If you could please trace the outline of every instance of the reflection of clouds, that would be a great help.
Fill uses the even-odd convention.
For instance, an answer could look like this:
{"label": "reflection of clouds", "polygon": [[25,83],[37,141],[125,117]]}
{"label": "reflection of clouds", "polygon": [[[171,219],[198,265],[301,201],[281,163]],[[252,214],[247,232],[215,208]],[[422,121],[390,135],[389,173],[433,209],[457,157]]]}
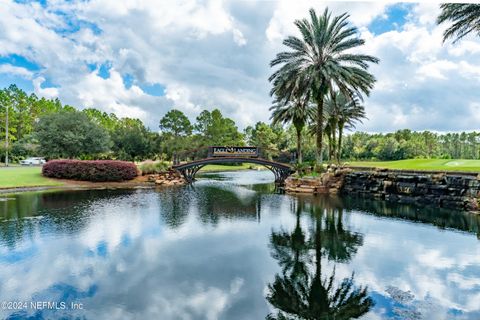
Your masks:
{"label": "reflection of clouds", "polygon": [[461,289],[475,289],[480,290],[480,282],[476,279],[470,277],[466,277],[458,273],[451,273],[447,275],[447,280],[450,282],[456,283]]}
{"label": "reflection of clouds", "polygon": [[[357,254],[349,265],[337,266],[337,272],[343,276],[353,269],[358,282],[368,285],[370,290],[387,297],[386,287],[390,285],[405,291],[411,291],[415,298],[415,302],[410,305],[412,309],[420,312],[425,319],[476,319],[480,311],[478,301],[480,293],[479,288],[476,284],[480,283],[480,273],[474,271],[467,277],[460,276],[468,266],[480,266],[480,247],[478,241],[474,235],[457,232],[440,230],[436,227],[377,217],[350,212],[353,229],[365,233],[364,245],[360,247]],[[375,312],[386,315],[393,309],[380,304],[376,307]]]}
{"label": "reflection of clouds", "polygon": [[420,266],[439,269],[452,268],[455,264],[455,260],[449,257],[442,256],[442,252],[438,249],[432,250],[426,250],[420,253],[416,256],[418,262]]}
{"label": "reflection of clouds", "polygon": [[[165,204],[172,197],[151,190],[130,192],[111,198],[90,199],[69,223],[80,220],[82,224],[72,229],[64,227],[68,216],[53,218],[43,211],[44,218],[30,221],[28,227],[14,247],[0,244],[0,300],[28,300],[34,297],[57,297],[70,292],[93,292],[91,296],[86,295],[79,298],[86,308],[76,315],[93,319],[155,319],[159,318],[200,319],[261,319],[271,311],[264,298],[266,286],[280,269],[276,262],[271,258],[268,243],[271,230],[292,229],[295,224],[295,215],[291,204],[293,196],[252,193],[243,186],[218,184],[217,188],[232,193],[240,200],[234,203],[240,213],[248,205],[259,202],[261,220],[246,219],[241,216],[222,216],[219,211],[217,223],[201,223],[202,203],[193,194],[209,197],[204,188],[215,188],[215,183],[200,182],[194,189],[180,188],[172,192],[172,196],[177,192],[188,199],[177,209],[186,214],[174,228],[164,225],[163,211],[173,209]],[[336,278],[350,277],[354,270],[356,283],[368,286],[373,298],[378,302],[374,309],[361,319],[387,319],[394,316],[393,308],[400,308],[386,290],[389,285],[413,293],[414,299],[402,308],[421,313],[425,319],[478,319],[480,295],[480,242],[471,234],[438,229],[432,226],[363,214],[354,211],[344,213],[346,230],[363,234],[364,241],[350,262],[335,264]],[[332,272],[334,264],[325,262],[322,266],[326,274]],[[304,215],[300,225],[308,230],[308,217]],[[1,310],[0,318],[9,314]]]}
{"label": "reflection of clouds", "polygon": [[[173,318],[194,319],[243,318],[241,306],[256,305],[251,312],[253,318],[262,318],[267,312],[262,293],[264,280],[277,266],[269,259],[268,250],[262,240],[276,221],[267,219],[267,223],[263,224],[246,220],[226,220],[216,226],[199,224],[196,207],[188,208],[191,214],[176,230],[162,227],[160,211],[156,192],[142,191],[115,200],[116,204],[93,201],[87,210],[90,216],[87,223],[73,237],[68,234],[35,232],[32,239],[23,241],[20,249],[24,250],[35,245],[38,249],[17,264],[0,261],[0,300],[28,300],[36,294],[60,283],[66,283],[80,290],[88,290],[92,285],[98,288],[93,297],[82,298],[86,308],[77,314],[90,318],[124,319],[129,318]],[[292,217],[284,211],[284,222],[294,221]],[[264,213],[269,211],[270,203],[261,206]],[[9,252],[5,247],[1,247],[2,252]],[[119,213],[117,206],[125,209]],[[142,198],[143,206],[137,200]]]}

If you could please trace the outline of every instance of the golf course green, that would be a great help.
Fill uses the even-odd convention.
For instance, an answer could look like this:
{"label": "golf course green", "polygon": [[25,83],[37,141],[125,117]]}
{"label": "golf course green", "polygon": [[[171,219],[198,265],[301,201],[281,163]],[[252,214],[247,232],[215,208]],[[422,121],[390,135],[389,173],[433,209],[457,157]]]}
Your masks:
{"label": "golf course green", "polygon": [[345,163],[348,165],[354,167],[373,167],[403,170],[417,170],[450,171],[480,172],[480,160],[460,159],[406,159],[408,160],[388,161],[357,161]]}

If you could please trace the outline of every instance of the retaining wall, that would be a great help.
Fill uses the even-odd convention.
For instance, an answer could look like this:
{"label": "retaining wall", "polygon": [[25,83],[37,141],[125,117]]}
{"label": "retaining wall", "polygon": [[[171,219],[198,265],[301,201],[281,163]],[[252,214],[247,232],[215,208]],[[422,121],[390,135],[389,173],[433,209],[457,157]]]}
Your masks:
{"label": "retaining wall", "polygon": [[480,211],[480,174],[474,173],[453,173],[389,170],[364,170],[358,171],[342,168],[327,173],[318,179],[289,178],[286,182],[286,192],[337,193],[383,199],[400,203],[423,205],[432,205],[440,207],[471,211]]}

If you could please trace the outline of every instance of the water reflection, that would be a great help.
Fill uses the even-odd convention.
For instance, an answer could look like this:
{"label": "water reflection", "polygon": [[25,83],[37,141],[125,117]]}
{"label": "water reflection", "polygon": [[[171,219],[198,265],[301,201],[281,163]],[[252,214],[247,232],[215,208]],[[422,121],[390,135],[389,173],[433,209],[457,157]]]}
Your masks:
{"label": "water reflection", "polygon": [[364,320],[395,319],[480,319],[480,243],[477,239],[480,217],[452,211],[394,205],[378,201],[333,197],[295,196],[278,194],[269,187],[270,172],[225,173],[220,180],[201,179],[192,186],[146,190],[109,190],[31,193],[5,196],[0,202],[0,300],[64,300],[84,303],[85,309],[76,311],[44,310],[40,312],[0,310],[0,318],[21,319],[28,317],[39,319],[206,319],[347,319],[359,316]]}
{"label": "water reflection", "polygon": [[0,246],[3,245],[13,248],[20,242],[26,238],[30,239],[34,237],[35,233],[48,233],[53,234],[58,233],[74,235],[84,229],[88,223],[90,215],[97,209],[109,203],[113,204],[117,199],[135,192],[132,190],[71,190],[66,191],[27,192],[16,194],[0,195],[0,239]]}
{"label": "water reflection", "polygon": [[[291,233],[284,230],[272,232],[270,239],[272,254],[282,268],[281,274],[276,274],[274,282],[268,285],[267,301],[278,310],[268,315],[266,319],[336,319],[343,320],[357,318],[367,313],[373,305],[373,301],[368,295],[367,288],[355,285],[354,274],[338,282],[335,275],[335,266],[329,273],[322,269],[322,257],[338,262],[347,262],[362,244],[362,236],[354,232],[350,232],[344,228],[342,210],[332,206],[331,198],[315,198],[323,200],[322,206],[309,202],[304,198],[299,198],[295,205],[296,221],[294,229]],[[308,214],[310,219],[309,233],[303,230],[300,222],[301,214]]]}
{"label": "water reflection", "polygon": [[425,223],[433,225],[443,229],[454,229],[468,232],[476,234],[478,239],[480,239],[480,215],[471,213],[427,206],[428,207],[418,207],[413,205],[403,204],[397,204],[386,201],[374,201],[359,197],[346,197],[342,199],[342,206],[346,209],[353,211],[359,210],[363,213],[392,218],[397,218],[417,222]]}

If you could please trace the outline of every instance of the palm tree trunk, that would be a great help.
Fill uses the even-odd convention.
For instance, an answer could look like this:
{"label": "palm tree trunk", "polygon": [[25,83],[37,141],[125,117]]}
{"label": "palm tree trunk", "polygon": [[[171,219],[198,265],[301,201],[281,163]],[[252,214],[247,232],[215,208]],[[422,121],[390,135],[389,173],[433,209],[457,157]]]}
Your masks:
{"label": "palm tree trunk", "polygon": [[335,160],[336,156],[336,126],[337,125],[333,124],[332,133],[332,149],[333,149],[331,161],[333,162]]}
{"label": "palm tree trunk", "polygon": [[297,141],[297,161],[300,165],[303,162],[301,140],[301,133],[302,129],[298,127],[296,127]]}
{"label": "palm tree trunk", "polygon": [[338,127],[339,133],[338,141],[337,152],[337,162],[340,163],[341,154],[342,150],[342,141],[343,129],[343,125],[339,125],[339,129]]}
{"label": "palm tree trunk", "polygon": [[333,154],[332,147],[332,141],[331,134],[329,133],[327,134],[328,144],[328,152],[329,160],[333,159],[332,158],[332,152]]}
{"label": "palm tree trunk", "polygon": [[323,153],[322,155],[323,147],[323,117],[324,101],[324,97],[323,93],[320,93],[317,99],[317,117],[316,138],[316,161],[317,165],[322,165],[323,161]]}

